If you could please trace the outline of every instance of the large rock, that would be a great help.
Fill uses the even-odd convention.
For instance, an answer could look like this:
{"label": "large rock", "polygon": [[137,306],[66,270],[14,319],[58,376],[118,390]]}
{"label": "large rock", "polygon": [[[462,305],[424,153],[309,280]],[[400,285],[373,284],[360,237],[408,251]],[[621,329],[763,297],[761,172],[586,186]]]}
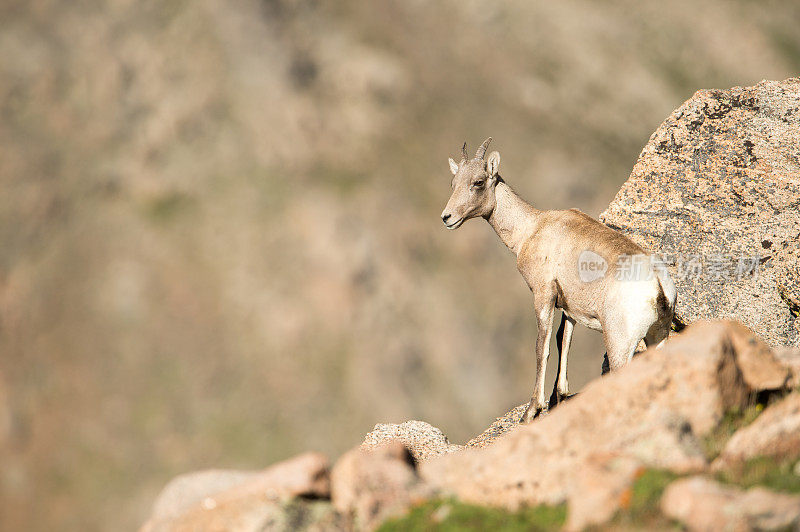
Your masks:
{"label": "large rock", "polygon": [[219,493],[243,484],[257,477],[260,473],[256,471],[224,470],[206,470],[181,475],[173,479],[166,485],[158,496],[153,508],[151,519],[156,520],[169,519],[179,516],[205,499]]}
{"label": "large rock", "polygon": [[[669,267],[678,288],[677,319],[685,324],[701,319],[733,318],[752,328],[770,344],[800,346],[800,247],[800,77],[778,82],[765,80],[753,87],[698,91],[660,125],[644,148],[630,176],[606,211],[600,217],[604,223],[621,231],[652,252],[667,253],[675,263]],[[702,274],[698,277],[682,274],[694,254],[702,257]],[[735,273],[739,256],[754,257],[757,263],[757,274],[745,273],[751,264],[744,260],[741,276]]]}
{"label": "large rock", "polygon": [[429,460],[420,466],[423,478],[447,494],[453,494],[468,502],[504,506],[513,509],[526,504],[548,504],[569,503],[568,527],[579,528],[608,519],[618,507],[621,493],[632,481],[639,466],[664,468],[683,473],[704,469],[708,465],[698,440],[717,426],[726,411],[745,407],[752,393],[786,380],[788,372],[748,329],[732,322],[698,322],[671,339],[659,349],[649,349],[620,370],[590,383],[583,392],[542,418],[508,433],[484,449],[469,449]]}
{"label": "large rock", "polygon": [[770,406],[751,424],[737,431],[730,439],[713,465],[715,469],[719,469],[735,467],[751,459],[762,456],[767,456],[779,459],[794,459],[800,456],[800,393],[795,392],[777,403]]}
{"label": "large rock", "polygon": [[336,464],[332,472],[332,502],[337,511],[347,518],[353,528],[359,530],[371,530],[388,518],[402,514],[414,503],[423,500],[431,495],[430,489],[420,480],[416,470],[416,462],[406,447],[399,442],[395,441],[367,450],[354,449],[344,455]]}
{"label": "large rock", "polygon": [[293,515],[295,521],[302,521],[312,525],[321,521],[335,522],[337,517],[330,505],[322,508],[311,506],[291,505],[297,497],[317,499],[330,497],[329,459],[318,453],[306,453],[274,465],[260,472],[250,474],[239,472],[203,472],[181,477],[170,483],[156,502],[153,516],[142,528],[142,532],[217,530],[244,532],[282,529],[289,514]]}
{"label": "large rock", "polygon": [[661,509],[665,515],[682,523],[691,531],[703,531],[714,532],[720,530],[740,531],[757,530],[796,530],[800,523],[800,495],[792,495],[777,493],[767,489],[758,487],[746,491],[739,488],[724,485],[704,477],[698,476],[675,481],[667,487],[661,501]]}

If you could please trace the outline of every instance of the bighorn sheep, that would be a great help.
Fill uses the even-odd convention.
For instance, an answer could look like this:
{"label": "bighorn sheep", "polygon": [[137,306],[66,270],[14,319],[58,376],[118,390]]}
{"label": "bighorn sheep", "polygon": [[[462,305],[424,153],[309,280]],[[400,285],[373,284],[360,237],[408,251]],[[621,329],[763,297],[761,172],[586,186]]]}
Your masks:
{"label": "bighorn sheep", "polygon": [[657,345],[668,336],[676,302],[676,289],[663,263],[646,254],[642,248],[623,235],[593,219],[579,210],[538,210],[520,198],[499,175],[500,154],[495,150],[483,161],[491,137],[482,144],[473,158],[469,158],[464,143],[460,164],[449,158],[453,192],[441,216],[447,229],[457,229],[468,219],[481,216],[486,219],[506,246],[517,256],[517,267],[532,292],[538,328],[536,347],[536,382],[533,395],[520,422],[527,422],[546,411],[544,380],[555,309],[562,309],[563,315],[556,337],[559,348],[558,376],[551,402],[557,403],[568,395],[567,360],[574,324],[579,323],[592,329],[602,331],[610,370],[621,367],[631,359],[639,342],[643,339],[648,346]]}

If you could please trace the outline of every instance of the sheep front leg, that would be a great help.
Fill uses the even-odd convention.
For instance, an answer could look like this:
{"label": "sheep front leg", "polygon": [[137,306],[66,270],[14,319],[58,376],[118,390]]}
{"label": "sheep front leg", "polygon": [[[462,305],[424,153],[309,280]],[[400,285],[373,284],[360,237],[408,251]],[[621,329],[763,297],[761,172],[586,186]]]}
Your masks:
{"label": "sheep front leg", "polygon": [[536,309],[537,322],[538,326],[536,348],[536,380],[534,392],[528,405],[520,421],[522,423],[527,423],[531,421],[542,413],[547,411],[548,407],[545,397],[545,380],[546,366],[549,355],[549,347],[552,331],[555,302],[554,298],[547,298],[546,303]]}

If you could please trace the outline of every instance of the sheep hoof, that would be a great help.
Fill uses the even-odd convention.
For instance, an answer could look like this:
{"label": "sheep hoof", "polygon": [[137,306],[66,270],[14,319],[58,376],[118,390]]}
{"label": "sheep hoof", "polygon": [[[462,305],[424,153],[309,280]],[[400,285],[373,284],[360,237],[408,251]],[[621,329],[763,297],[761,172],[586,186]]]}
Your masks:
{"label": "sheep hoof", "polygon": [[526,424],[531,422],[535,419],[545,415],[549,412],[547,407],[538,407],[532,408],[530,402],[525,411],[521,417],[519,423],[522,424]]}

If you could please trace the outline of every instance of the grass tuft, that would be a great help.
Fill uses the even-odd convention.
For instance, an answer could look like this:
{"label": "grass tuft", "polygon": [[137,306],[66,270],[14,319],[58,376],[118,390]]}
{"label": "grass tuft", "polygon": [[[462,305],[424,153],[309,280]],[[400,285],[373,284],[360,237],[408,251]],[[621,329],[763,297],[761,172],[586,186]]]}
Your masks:
{"label": "grass tuft", "polygon": [[797,460],[782,460],[770,457],[757,457],[742,464],[721,472],[717,475],[717,479],[723,482],[740,486],[746,488],[760,486],[777,491],[795,493],[800,493],[800,476],[795,471],[798,464]]}
{"label": "grass tuft", "polygon": [[762,403],[757,403],[742,410],[735,410],[727,412],[718,424],[703,440],[703,446],[706,457],[709,461],[713,461],[722,451],[725,445],[735,432],[741,428],[752,423],[765,407]]}
{"label": "grass tuft", "polygon": [[615,517],[611,524],[622,529],[646,529],[650,530],[671,528],[671,522],[661,513],[659,504],[662,495],[667,485],[680,476],[668,471],[652,469],[643,469],[638,475],[630,489],[623,493],[621,503],[622,508]]}
{"label": "grass tuft", "polygon": [[504,509],[471,505],[451,500],[432,500],[415,507],[404,517],[388,520],[377,530],[381,532],[410,531],[422,531],[455,532],[465,530],[486,530],[511,532],[520,531],[539,531],[560,529],[566,521],[566,505],[552,506],[542,505],[523,509],[515,513]]}

